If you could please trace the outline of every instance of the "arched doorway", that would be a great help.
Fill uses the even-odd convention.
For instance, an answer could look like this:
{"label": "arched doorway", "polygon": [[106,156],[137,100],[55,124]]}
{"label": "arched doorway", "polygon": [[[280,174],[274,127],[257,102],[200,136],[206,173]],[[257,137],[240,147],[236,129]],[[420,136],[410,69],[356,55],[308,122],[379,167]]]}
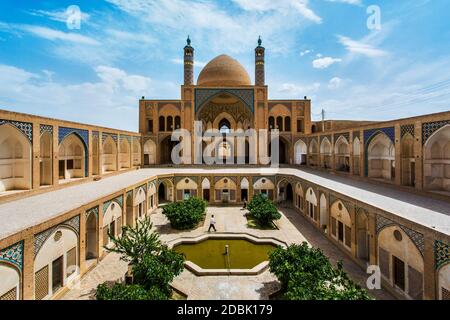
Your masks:
{"label": "arched doorway", "polygon": [[209,203],[210,199],[210,182],[208,178],[204,178],[202,182],[202,192],[203,200],[208,201]]}
{"label": "arched doorway", "polygon": [[136,137],[132,138],[132,165],[136,167],[141,165],[141,146],[140,139]]}
{"label": "arched doorway", "polygon": [[335,145],[335,160],[336,158],[335,169],[338,171],[345,172],[349,172],[350,170],[350,155],[349,144],[347,140],[344,136],[340,136],[336,142]]}
{"label": "arched doorway", "polygon": [[[289,160],[288,151],[289,151],[287,142],[282,138],[280,136],[279,141],[279,146],[278,163],[281,164],[289,164]],[[268,153],[271,158],[272,156],[272,143],[270,143]],[[276,157],[276,155],[273,156]]]}
{"label": "arched doorway", "polygon": [[305,142],[301,140],[298,140],[295,145],[294,150],[295,148],[295,164],[300,165],[306,165],[307,163],[307,147]]}
{"label": "arched doorway", "polygon": [[126,138],[122,138],[119,145],[119,169],[125,169],[130,168],[131,157],[130,150],[130,145],[127,139]]}
{"label": "arched doorway", "polygon": [[86,255],[85,259],[88,260],[92,259],[96,259],[98,256],[98,223],[97,218],[95,213],[90,213],[87,218],[86,221],[86,250],[85,248]]}
{"label": "arched doorway", "polygon": [[385,134],[380,132],[374,137],[370,140],[368,147],[367,159],[368,171],[368,177],[386,180],[391,180],[395,178],[395,148],[391,140]]}
{"label": "arched doorway", "polygon": [[163,164],[173,164],[172,157],[172,152],[173,148],[179,143],[176,141],[171,141],[171,136],[168,136],[161,142],[160,147],[160,163]]}
{"label": "arched doorway", "polygon": [[289,206],[291,206],[293,203],[294,197],[293,192],[293,188],[290,182],[286,186],[286,200]]}
{"label": "arched doorway", "polygon": [[3,279],[0,282],[0,301],[13,300],[19,300],[21,293],[21,275],[19,269],[10,263],[6,263],[0,262],[0,279]]}
{"label": "arched doorway", "polygon": [[166,185],[165,187],[164,183],[160,183],[159,187],[158,188],[158,200],[159,204],[165,203],[166,201]]}
{"label": "arched doorway", "polygon": [[424,188],[427,190],[442,192],[448,195],[450,192],[450,125],[446,125],[434,133],[426,142],[424,146]]}
{"label": "arched doorway", "polygon": [[306,192],[306,197],[305,195],[307,210],[307,215],[312,219],[315,221],[317,221],[317,203],[318,203],[316,195],[312,188],[308,188]]}
{"label": "arched doorway", "polygon": [[73,133],[64,138],[59,147],[59,180],[68,180],[78,178],[83,178],[85,175],[85,163],[86,155],[84,143],[78,135]]}
{"label": "arched doorway", "polygon": [[332,166],[331,162],[332,152],[332,146],[330,141],[325,137],[322,141],[320,147],[320,151],[321,157],[322,167],[326,169],[330,169]]}
{"label": "arched doorway", "polygon": [[112,172],[117,170],[117,148],[116,143],[111,136],[107,136],[107,137],[103,143],[103,154],[102,169],[103,173],[105,173]]}
{"label": "arched doorway", "polygon": [[319,164],[319,158],[318,160],[319,154],[319,150],[318,143],[316,138],[315,138],[311,140],[310,139],[309,150],[309,165],[312,167],[318,166]]}
{"label": "arched doorway", "polygon": [[326,233],[328,228],[329,219],[328,218],[328,205],[326,196],[322,193],[320,197],[320,226],[322,230]]}
{"label": "arched doorway", "polygon": [[154,141],[150,139],[146,141],[144,145],[144,165],[152,165],[156,164],[156,145]]}
{"label": "arched doorway", "polygon": [[332,237],[336,239],[340,243],[348,250],[351,250],[352,246],[351,236],[352,230],[352,223],[350,215],[347,209],[344,204],[340,200],[336,200],[331,206],[330,210],[331,222],[331,231]]}
{"label": "arched doorway", "polygon": [[8,124],[0,125],[0,164],[1,162],[0,175],[1,180],[0,187],[0,192],[12,190],[24,190],[31,189],[31,144],[25,135],[14,126]]}
{"label": "arched doorway", "polygon": [[401,155],[402,161],[401,165],[402,177],[402,184],[408,186],[415,186],[415,169],[414,146],[414,138],[410,133],[406,133],[402,138],[401,147]]}

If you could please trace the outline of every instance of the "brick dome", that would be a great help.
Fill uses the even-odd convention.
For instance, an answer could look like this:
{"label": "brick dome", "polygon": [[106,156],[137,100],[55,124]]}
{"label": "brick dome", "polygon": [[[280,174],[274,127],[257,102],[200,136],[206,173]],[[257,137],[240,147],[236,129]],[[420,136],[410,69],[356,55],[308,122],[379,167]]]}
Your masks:
{"label": "brick dome", "polygon": [[250,77],[242,65],[236,60],[227,55],[220,55],[209,62],[203,69],[198,77],[197,84],[199,86],[218,87],[246,86],[251,85]]}

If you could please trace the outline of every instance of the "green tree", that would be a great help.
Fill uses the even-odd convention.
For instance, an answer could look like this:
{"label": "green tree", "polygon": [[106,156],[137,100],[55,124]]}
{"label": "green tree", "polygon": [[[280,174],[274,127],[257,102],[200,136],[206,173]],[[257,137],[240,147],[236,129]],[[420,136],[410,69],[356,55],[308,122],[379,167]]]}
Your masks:
{"label": "green tree", "polygon": [[129,285],[117,283],[110,287],[105,283],[97,287],[96,298],[104,300],[162,300],[171,298],[172,291],[170,284],[176,276],[180,274],[184,267],[184,256],[170,249],[160,241],[158,234],[152,230],[152,224],[150,218],[146,217],[143,221],[138,222],[135,228],[127,227],[123,227],[121,237],[115,237],[111,234],[108,234],[113,242],[113,246],[109,248],[105,247],[107,251],[119,253],[122,260],[129,262],[133,276],[133,284]]}
{"label": "green tree", "polygon": [[271,272],[277,276],[282,286],[282,293],[284,298],[290,300],[366,300],[371,299],[366,290],[362,288],[351,280],[345,272],[341,262],[338,263],[336,269],[320,249],[310,248],[306,242],[299,245],[292,245],[285,249],[280,247],[270,253],[269,258],[269,267]]}
{"label": "green tree", "polygon": [[277,208],[273,202],[262,194],[256,194],[252,199],[247,206],[251,217],[255,219],[261,226],[268,226],[272,225],[273,221],[281,218],[281,214],[279,213]]}
{"label": "green tree", "polygon": [[172,227],[179,230],[184,230],[191,229],[197,226],[204,217],[206,208],[206,203],[204,200],[194,197],[190,197],[189,199],[179,202],[171,203],[163,207],[163,214],[167,217],[170,222]]}

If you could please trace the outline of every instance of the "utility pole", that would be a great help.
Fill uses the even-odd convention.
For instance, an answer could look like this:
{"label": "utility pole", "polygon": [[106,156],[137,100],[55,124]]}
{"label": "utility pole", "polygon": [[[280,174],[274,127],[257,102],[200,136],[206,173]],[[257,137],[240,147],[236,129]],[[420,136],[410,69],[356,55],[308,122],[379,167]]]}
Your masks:
{"label": "utility pole", "polygon": [[325,111],[323,108],[321,112],[322,120],[322,132],[326,131],[325,130],[325,123],[324,125],[325,117]]}

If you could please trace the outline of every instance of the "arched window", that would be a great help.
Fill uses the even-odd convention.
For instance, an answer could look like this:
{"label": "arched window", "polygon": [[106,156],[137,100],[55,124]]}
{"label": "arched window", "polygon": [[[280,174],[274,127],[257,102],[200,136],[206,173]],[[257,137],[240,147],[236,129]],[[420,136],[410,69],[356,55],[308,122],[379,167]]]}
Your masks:
{"label": "arched window", "polygon": [[231,126],[230,122],[226,119],[222,119],[219,124],[219,129],[220,133],[225,134],[230,132]]}
{"label": "arched window", "polygon": [[181,120],[180,116],[176,116],[175,119],[175,129],[180,129],[181,127]]}
{"label": "arched window", "polygon": [[164,116],[160,116],[159,119],[159,131],[164,132],[165,130],[165,120]]}
{"label": "arched window", "polygon": [[289,117],[285,117],[284,122],[285,126],[284,124],[284,130],[287,131],[291,131],[291,118],[288,116]]}
{"label": "arched window", "polygon": [[279,131],[283,131],[283,119],[280,115],[278,118],[277,116],[277,127]]}
{"label": "arched window", "polygon": [[269,117],[269,130],[274,129],[275,127],[275,121],[274,117],[270,116],[272,117]]}
{"label": "arched window", "polygon": [[167,131],[173,131],[173,118],[172,116],[168,116],[167,119]]}

